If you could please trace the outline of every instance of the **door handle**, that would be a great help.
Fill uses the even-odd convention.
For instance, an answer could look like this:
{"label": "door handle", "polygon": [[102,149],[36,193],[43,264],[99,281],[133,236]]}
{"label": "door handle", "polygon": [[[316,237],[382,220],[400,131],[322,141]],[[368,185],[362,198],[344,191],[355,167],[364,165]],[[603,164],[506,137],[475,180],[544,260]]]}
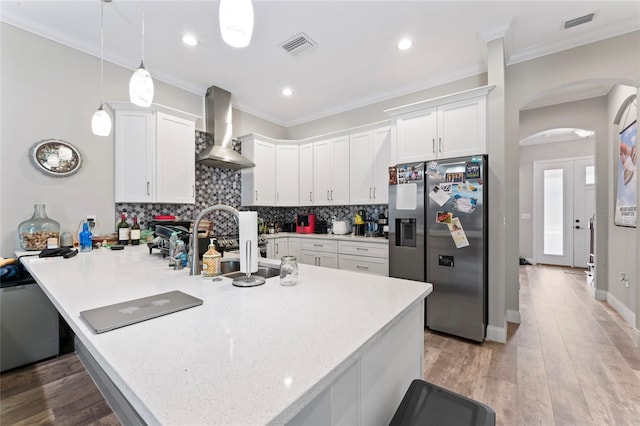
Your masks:
{"label": "door handle", "polygon": [[442,139],[440,136],[438,139],[438,152],[442,153]]}
{"label": "door handle", "polygon": [[330,200],[329,195],[329,190],[327,190],[327,201],[329,201]]}
{"label": "door handle", "polygon": [[331,192],[331,196],[330,200],[333,201],[333,190],[329,191]]}
{"label": "door handle", "polygon": [[377,198],[376,197],[376,187],[373,187],[373,199]]}
{"label": "door handle", "polygon": [[433,138],[432,141],[432,151],[435,155],[436,152],[435,145],[435,138]]}
{"label": "door handle", "polygon": [[259,191],[255,190],[255,201],[258,201],[258,192]]}
{"label": "door handle", "polygon": [[576,227],[575,225],[575,229],[582,229],[581,226],[577,225]]}
{"label": "door handle", "polygon": [[150,183],[148,180],[146,183],[147,190],[147,194],[149,197],[150,193]]}
{"label": "door handle", "polygon": [[372,199],[372,189],[373,188],[369,187],[369,198]]}
{"label": "door handle", "polygon": [[311,203],[312,199],[312,193],[310,190],[309,194],[310,194],[309,200]]}
{"label": "door handle", "polygon": [[195,198],[195,185],[192,185],[192,198]]}

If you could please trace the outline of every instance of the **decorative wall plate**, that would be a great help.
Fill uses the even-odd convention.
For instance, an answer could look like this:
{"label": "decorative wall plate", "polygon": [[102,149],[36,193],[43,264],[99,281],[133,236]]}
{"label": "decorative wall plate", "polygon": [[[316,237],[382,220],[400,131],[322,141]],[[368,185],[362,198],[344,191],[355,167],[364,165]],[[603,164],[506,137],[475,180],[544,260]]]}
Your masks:
{"label": "decorative wall plate", "polygon": [[73,146],[65,141],[54,139],[46,139],[35,144],[30,151],[30,158],[38,170],[48,175],[58,177],[64,177],[72,175],[78,171],[82,163],[82,159],[78,150]]}

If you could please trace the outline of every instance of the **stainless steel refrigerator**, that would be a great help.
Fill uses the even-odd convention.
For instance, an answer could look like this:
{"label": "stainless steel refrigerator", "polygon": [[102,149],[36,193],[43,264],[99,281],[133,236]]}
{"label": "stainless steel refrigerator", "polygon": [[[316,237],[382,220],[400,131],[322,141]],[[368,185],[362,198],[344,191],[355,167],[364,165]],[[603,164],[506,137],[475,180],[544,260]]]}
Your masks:
{"label": "stainless steel refrigerator", "polygon": [[[487,313],[487,156],[474,156],[418,163],[396,165],[396,182],[390,177],[389,208],[390,223],[389,236],[390,276],[428,282],[433,284],[433,292],[427,298],[425,317],[426,326],[431,329],[477,341],[483,341],[486,335]],[[415,235],[416,243],[411,245],[411,235]],[[417,202],[413,203],[414,189]]]}

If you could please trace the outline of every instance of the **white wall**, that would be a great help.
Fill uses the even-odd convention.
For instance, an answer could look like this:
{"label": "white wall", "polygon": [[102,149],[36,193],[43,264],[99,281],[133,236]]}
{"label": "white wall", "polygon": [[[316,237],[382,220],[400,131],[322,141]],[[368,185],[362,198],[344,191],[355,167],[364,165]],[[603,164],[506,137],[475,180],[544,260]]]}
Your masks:
{"label": "white wall", "polygon": [[[9,257],[18,246],[17,229],[19,223],[32,216],[34,203],[45,204],[49,217],[61,223],[61,231],[75,232],[80,220],[89,213],[97,215],[97,233],[112,233],[115,228],[113,153],[113,131],[110,137],[99,137],[92,134],[90,124],[91,116],[100,104],[100,59],[1,22],[0,27],[1,76],[0,101],[2,107],[0,138],[0,256]],[[74,145],[83,156],[83,166],[77,174],[64,178],[46,176],[34,168],[28,159],[29,148],[38,141],[51,138],[62,139]],[[203,116],[203,96],[183,90],[154,79],[155,89],[154,102]],[[128,101],[128,82],[132,71],[105,61],[104,80],[104,101]],[[234,120],[234,136],[255,132],[282,138],[283,128],[251,115],[239,112]],[[203,129],[202,121],[198,120],[197,128]]]}
{"label": "white wall", "polygon": [[[521,111],[520,116],[520,140],[539,132],[555,128],[582,128],[593,131],[600,135],[603,144],[607,143],[605,136],[607,129],[594,127],[606,113],[606,97],[599,97],[556,105],[552,106]],[[519,213],[533,213],[533,161],[588,156],[594,156],[595,142],[593,138],[579,140],[520,147],[519,194],[520,192]],[[528,258],[533,258],[533,219],[523,219],[519,217],[519,255]]]}
{"label": "white wall", "polygon": [[[607,299],[612,295],[616,300],[611,303],[615,306],[618,301],[632,313],[638,314],[636,296],[638,289],[638,274],[636,261],[637,255],[636,236],[637,228],[616,226],[614,220],[618,172],[619,150],[619,133],[625,125],[636,119],[637,115],[636,107],[631,109],[631,118],[626,123],[614,124],[615,118],[625,99],[637,93],[634,87],[617,85],[613,88],[608,97],[607,124],[607,143],[609,147],[609,158],[611,170],[608,180],[608,204],[612,213],[609,215],[607,223],[609,235],[607,258],[609,268],[608,275],[608,285],[606,289],[610,294]],[[619,280],[619,272],[627,272],[630,277],[629,287],[625,286],[623,282]],[[620,308],[622,315],[626,308]]]}

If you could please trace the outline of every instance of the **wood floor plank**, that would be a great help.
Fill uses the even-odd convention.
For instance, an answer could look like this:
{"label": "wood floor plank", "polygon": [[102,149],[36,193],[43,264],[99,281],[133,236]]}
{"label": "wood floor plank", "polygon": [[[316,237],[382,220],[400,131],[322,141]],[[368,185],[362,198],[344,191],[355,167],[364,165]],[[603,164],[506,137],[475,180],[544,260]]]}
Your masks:
{"label": "wood floor plank", "polygon": [[518,392],[517,390],[518,384],[492,377],[489,377],[486,382],[485,391],[482,401],[493,409],[496,414],[496,426],[512,426],[517,424],[518,404],[517,396]]}
{"label": "wood floor plank", "polygon": [[543,356],[541,351],[524,346],[518,346],[518,413],[517,424],[522,425],[555,425],[552,403],[546,374],[540,374],[545,370]]}

